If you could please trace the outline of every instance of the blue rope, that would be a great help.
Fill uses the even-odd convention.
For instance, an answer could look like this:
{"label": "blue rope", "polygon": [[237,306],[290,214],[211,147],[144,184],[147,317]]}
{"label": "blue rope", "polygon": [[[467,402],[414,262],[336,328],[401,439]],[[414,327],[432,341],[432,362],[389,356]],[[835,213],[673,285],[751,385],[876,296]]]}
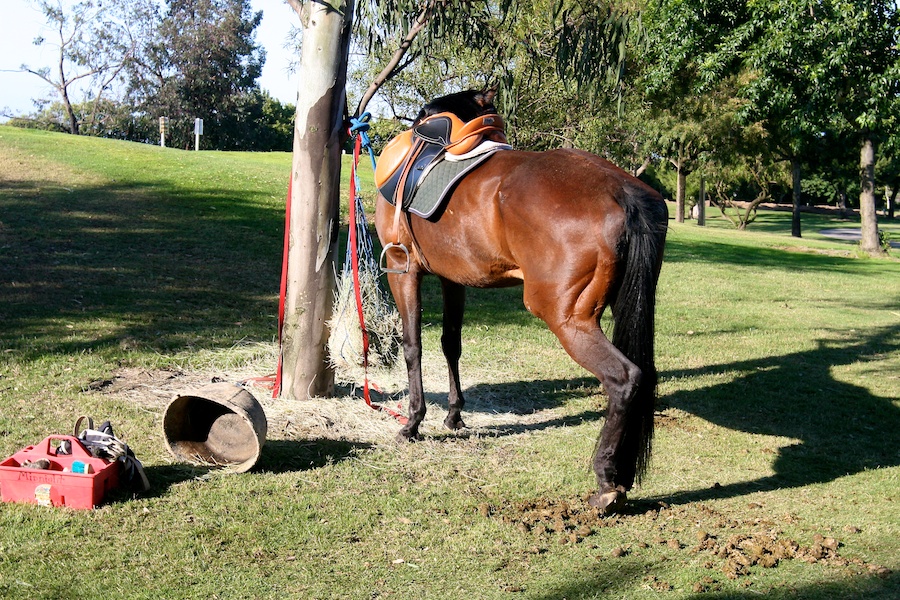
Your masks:
{"label": "blue rope", "polygon": [[[351,136],[357,133],[360,137],[362,147],[368,150],[371,161],[374,173],[376,167],[376,163],[374,153],[368,133],[370,127],[371,113],[365,112],[358,117],[350,117],[351,125],[349,129]],[[357,180],[357,190],[358,188],[358,182]]]}
{"label": "blue rope", "polygon": [[[356,192],[354,200],[358,217],[357,230],[357,239],[362,241],[362,248],[358,248],[361,259],[369,267],[377,270],[377,261],[375,261],[372,240],[368,231],[368,226],[363,207],[360,193],[361,187],[355,162],[351,170],[351,175],[353,179]],[[374,153],[370,139],[367,133],[370,128],[371,113],[365,112],[358,117],[351,117],[349,130],[350,136],[359,135],[361,146],[367,150],[371,159],[373,174],[376,167]],[[350,250],[348,246],[345,261],[345,269],[349,270],[350,260]]]}

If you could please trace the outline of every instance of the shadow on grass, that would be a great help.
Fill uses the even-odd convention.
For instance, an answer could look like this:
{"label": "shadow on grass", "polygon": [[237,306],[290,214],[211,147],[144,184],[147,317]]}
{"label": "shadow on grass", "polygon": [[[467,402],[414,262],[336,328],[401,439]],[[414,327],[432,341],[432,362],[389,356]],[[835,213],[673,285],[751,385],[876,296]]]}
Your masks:
{"label": "shadow on grass", "polygon": [[0,318],[4,324],[0,339],[26,361],[50,353],[76,354],[104,348],[143,347],[162,352],[176,348],[221,346],[223,338],[234,340],[250,337],[269,341],[274,337],[283,230],[283,207],[254,198],[254,193],[238,189],[179,189],[157,185],[111,184],[71,190],[29,182],[13,182],[0,187]]}
{"label": "shadow on grass", "polygon": [[869,272],[860,265],[870,266],[877,263],[868,263],[841,256],[795,251],[791,252],[776,248],[770,248],[738,243],[729,243],[707,240],[690,239],[690,241],[669,237],[666,242],[665,259],[666,263],[685,262],[702,262],[720,265],[755,267],[763,267],[791,272],[806,271],[836,272],[849,275],[862,276]]}
{"label": "shadow on grass", "polygon": [[[773,464],[775,474],[769,477],[707,489],[685,491],[666,497],[666,501],[675,503],[738,496],[763,490],[783,489],[830,481],[867,470],[900,465],[900,409],[894,403],[897,399],[877,397],[864,388],[841,381],[833,374],[836,367],[872,361],[900,350],[900,325],[876,330],[862,339],[845,342],[820,342],[818,348],[810,351],[663,373],[663,377],[688,378],[724,372],[737,372],[741,375],[727,383],[697,390],[678,392],[663,399],[665,404],[682,409],[720,426],[748,433],[792,438],[800,441],[777,450]],[[890,376],[886,373],[873,372],[871,377]]]}
{"label": "shadow on grass", "polygon": [[352,457],[362,451],[372,449],[372,444],[328,439],[308,440],[273,440],[267,441],[262,450],[259,461],[252,471],[256,472],[277,473],[287,473],[315,469],[338,463]]}
{"label": "shadow on grass", "polygon": [[[291,473],[317,469],[342,462],[360,452],[372,448],[369,444],[328,439],[296,440],[268,440],[263,447],[258,462],[246,476],[251,476],[255,473]],[[157,497],[165,495],[170,487],[186,481],[205,478],[216,471],[211,468],[177,463],[169,465],[157,465],[146,467],[145,471],[151,486],[149,491],[139,494],[142,497]],[[132,493],[124,490],[113,491],[111,501],[130,499]],[[243,473],[234,476],[245,476]]]}
{"label": "shadow on grass", "polygon": [[[531,593],[526,596],[534,600],[556,600],[562,598],[569,600],[597,600],[614,597],[628,597],[630,592],[642,586],[649,591],[654,583],[660,583],[653,576],[654,564],[617,559],[597,563],[588,575],[582,572],[572,577],[566,585],[535,593]],[[824,581],[816,584],[798,585],[787,584],[781,587],[762,589],[757,585],[745,591],[723,591],[707,590],[677,597],[692,599],[731,599],[738,600],[763,597],[774,600],[791,599],[869,598],[874,599],[893,599],[900,590],[900,574],[893,573],[884,578],[875,576],[855,577],[850,581]],[[678,593],[663,587],[656,593],[664,597],[665,593]]]}
{"label": "shadow on grass", "polygon": [[[820,342],[816,349],[797,353],[661,373],[661,378],[693,378],[721,373],[738,374],[726,383],[689,391],[680,391],[660,399],[660,405],[678,408],[720,426],[740,432],[797,439],[797,443],[775,450],[772,476],[723,486],[678,492],[661,498],[641,499],[651,503],[661,499],[669,503],[686,503],[826,482],[864,471],[900,465],[900,410],[891,398],[876,397],[865,388],[838,380],[834,368],[877,360],[900,350],[900,325],[872,331],[869,335],[852,341]],[[526,414],[563,405],[570,400],[597,394],[597,381],[589,377],[570,380],[475,385],[466,390],[467,402],[465,412],[508,412]],[[496,435],[510,435],[596,421],[599,434],[603,410],[584,410],[577,414],[531,423],[490,426],[478,430]],[[667,457],[657,454],[653,460],[662,465]],[[442,398],[430,394],[429,402],[441,403]],[[890,375],[873,371],[873,377]]]}

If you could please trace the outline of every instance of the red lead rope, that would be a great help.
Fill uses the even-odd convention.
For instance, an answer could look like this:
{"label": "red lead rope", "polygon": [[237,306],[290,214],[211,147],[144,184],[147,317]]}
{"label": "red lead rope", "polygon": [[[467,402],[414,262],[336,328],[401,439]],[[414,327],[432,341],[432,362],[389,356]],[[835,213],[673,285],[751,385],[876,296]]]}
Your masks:
{"label": "red lead rope", "polygon": [[289,182],[286,200],[284,240],[283,245],[283,256],[279,298],[278,325],[278,329],[279,351],[275,376],[273,387],[273,393],[272,398],[278,398],[281,392],[283,359],[282,346],[282,339],[285,313],[285,309],[290,235],[291,202],[292,194],[292,174],[289,178]]}
{"label": "red lead rope", "polygon": [[349,194],[349,241],[351,253],[351,260],[353,283],[360,328],[362,333],[364,378],[364,398],[368,406],[372,406],[370,395],[368,377],[368,364],[369,340],[365,321],[359,277],[359,268],[358,245],[356,221],[357,217],[356,210],[356,170],[361,148],[361,139],[358,135],[355,140]]}
{"label": "red lead rope", "polygon": [[362,140],[358,134],[355,138],[350,184],[349,203],[349,240],[351,255],[351,265],[356,305],[362,337],[363,347],[364,389],[364,399],[367,405],[374,410],[379,410],[389,414],[402,424],[407,424],[408,418],[398,412],[383,406],[372,403],[370,393],[370,383],[368,377],[368,365],[369,343],[368,331],[365,325],[365,320],[359,276],[359,259],[358,250],[356,186],[357,179],[356,172],[360,156]]}

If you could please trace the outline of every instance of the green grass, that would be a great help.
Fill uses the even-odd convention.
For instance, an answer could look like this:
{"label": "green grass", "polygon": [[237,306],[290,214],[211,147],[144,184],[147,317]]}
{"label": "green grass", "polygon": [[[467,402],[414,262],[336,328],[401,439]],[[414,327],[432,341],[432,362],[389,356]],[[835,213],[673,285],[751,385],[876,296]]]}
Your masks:
{"label": "green grass", "polygon": [[[660,407],[652,466],[626,515],[591,521],[590,536],[551,532],[523,522],[528,506],[542,503],[558,515],[566,502],[574,520],[594,482],[588,463],[606,402],[595,382],[568,358],[545,327],[522,307],[520,289],[470,292],[462,364],[472,431],[457,436],[427,425],[423,443],[399,446],[378,441],[398,428],[389,417],[358,411],[380,435],[329,435],[329,425],[302,430],[290,416],[318,410],[265,400],[271,429],[257,469],[243,475],[223,475],[173,463],[162,442],[160,404],[141,395],[91,391],[88,384],[126,370],[194,373],[254,369],[261,375],[272,369],[289,154],[192,152],[0,127],[0,453],[5,457],[51,433],[68,432],[79,414],[110,419],[145,463],[153,490],[137,498],[120,491],[102,508],[85,512],[12,504],[0,504],[0,598],[570,598],[896,598],[900,593],[897,507],[900,473],[900,260],[859,257],[854,244],[817,236],[821,228],[859,225],[820,215],[803,214],[804,238],[790,238],[790,213],[766,212],[743,233],[710,213],[707,227],[671,223],[660,289],[657,324]],[[723,541],[736,534],[776,535],[810,547],[816,534],[840,539],[839,558],[809,562],[796,558],[730,580],[722,557],[695,547],[701,529]],[[440,353],[439,288],[432,280],[423,291],[428,402],[439,404],[446,385]]]}

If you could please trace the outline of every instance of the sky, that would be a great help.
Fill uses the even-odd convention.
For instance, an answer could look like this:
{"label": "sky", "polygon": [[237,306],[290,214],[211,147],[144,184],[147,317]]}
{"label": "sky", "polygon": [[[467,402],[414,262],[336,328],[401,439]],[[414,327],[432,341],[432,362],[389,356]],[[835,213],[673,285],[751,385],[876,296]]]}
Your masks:
{"label": "sky", "polygon": [[[32,100],[52,94],[52,88],[38,77],[28,73],[17,72],[23,63],[34,68],[52,66],[54,59],[52,49],[33,46],[33,39],[48,31],[40,11],[32,7],[27,0],[3,0],[3,17],[0,21],[0,114],[18,114],[31,112],[35,109]],[[298,83],[296,74],[287,73],[292,57],[290,52],[284,48],[291,26],[300,22],[285,0],[250,0],[253,11],[263,11],[262,23],[256,30],[256,42],[266,50],[267,57],[259,83],[262,88],[284,103],[295,103]]]}

